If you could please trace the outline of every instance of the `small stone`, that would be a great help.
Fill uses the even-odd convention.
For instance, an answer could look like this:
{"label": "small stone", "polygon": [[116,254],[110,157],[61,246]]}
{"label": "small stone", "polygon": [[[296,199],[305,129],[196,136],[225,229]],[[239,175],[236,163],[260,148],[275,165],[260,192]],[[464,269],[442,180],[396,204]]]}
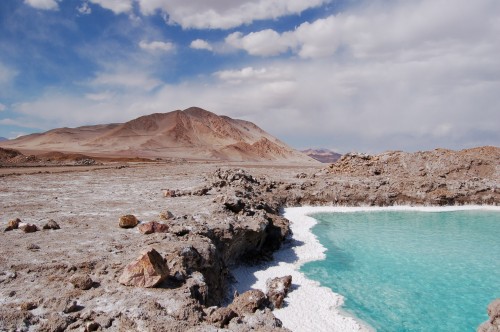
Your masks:
{"label": "small stone", "polygon": [[32,224],[25,224],[19,227],[22,230],[26,233],[32,233],[38,231],[39,231],[39,229],[36,225]]}
{"label": "small stone", "polygon": [[21,309],[27,311],[35,309],[39,306],[38,305],[36,302],[25,302],[21,304]]}
{"label": "small stone", "polygon": [[137,218],[133,215],[124,215],[119,218],[119,226],[122,228],[132,228],[136,226],[139,222]]}
{"label": "small stone", "polygon": [[236,298],[232,302],[229,307],[234,311],[240,316],[241,316],[247,313],[254,313],[258,309],[263,307],[267,300],[266,295],[262,291],[258,290],[249,290],[240,295]]}
{"label": "small stone", "polygon": [[154,287],[160,283],[168,277],[169,270],[164,259],[155,249],[151,249],[143,254],[134,261],[125,267],[125,269],[119,279],[120,283],[127,286],[146,287]]}
{"label": "small stone", "polygon": [[8,294],[9,297],[14,297],[16,294],[16,292],[14,291],[10,291]]}
{"label": "small stone", "polygon": [[93,281],[90,276],[86,274],[81,274],[83,275],[75,275],[70,278],[70,282],[72,283],[75,288],[85,290],[91,289],[93,285]]}
{"label": "small stone", "polygon": [[4,230],[5,232],[10,231],[16,229],[18,229],[19,225],[21,222],[22,221],[18,218],[14,219],[9,221],[6,229]]}
{"label": "small stone", "polygon": [[96,322],[90,322],[86,324],[85,332],[97,331],[99,329],[100,325]]}
{"label": "small stone", "polygon": [[159,214],[159,218],[163,220],[169,220],[173,218],[174,216],[170,211],[166,210],[164,211],[163,211]]}
{"label": "small stone", "polygon": [[40,249],[40,246],[39,246],[35,244],[31,244],[27,246],[27,249],[30,250],[35,251]]}
{"label": "small stone", "polygon": [[168,232],[169,229],[167,225],[154,221],[139,225],[139,231],[144,234],[159,233],[164,233]]}
{"label": "small stone", "polygon": [[63,310],[63,313],[70,313],[75,312],[79,310],[80,310],[80,305],[79,307],[76,301],[70,301],[65,307]]}
{"label": "small stone", "polygon": [[232,319],[238,316],[238,314],[230,308],[228,307],[221,307],[223,308],[218,308],[213,311],[206,319],[208,322],[218,327],[222,328],[228,325],[231,320]]}
{"label": "small stone", "polygon": [[55,221],[51,219],[43,226],[43,229],[47,230],[49,229],[56,230],[60,229],[60,226]]}

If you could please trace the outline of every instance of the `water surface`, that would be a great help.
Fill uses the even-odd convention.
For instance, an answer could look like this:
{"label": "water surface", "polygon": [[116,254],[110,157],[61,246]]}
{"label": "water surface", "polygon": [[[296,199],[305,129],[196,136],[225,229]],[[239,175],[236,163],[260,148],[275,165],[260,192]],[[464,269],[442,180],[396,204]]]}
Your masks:
{"label": "water surface", "polygon": [[495,211],[472,211],[437,212],[393,211],[335,213],[320,213],[312,215],[319,222],[312,230],[327,251],[325,260],[306,263],[301,269],[307,276],[345,296],[345,309],[368,323],[379,331],[474,331],[480,323],[487,319],[486,307],[495,298],[500,297],[500,213]]}

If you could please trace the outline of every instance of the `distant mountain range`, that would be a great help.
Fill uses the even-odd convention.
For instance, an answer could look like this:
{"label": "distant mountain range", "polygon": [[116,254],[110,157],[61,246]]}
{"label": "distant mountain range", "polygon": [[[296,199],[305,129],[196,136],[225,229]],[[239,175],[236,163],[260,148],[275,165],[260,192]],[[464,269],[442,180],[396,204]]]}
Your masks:
{"label": "distant mountain range", "polygon": [[179,110],[167,113],[159,113],[143,116],[125,123],[87,126],[76,128],[60,128],[41,133],[24,136],[1,143],[2,147],[13,148],[32,152],[37,151],[43,152],[52,151],[79,153],[97,156],[132,156],[152,158],[166,157],[205,160],[258,161],[316,162],[313,159],[291,148],[276,138],[267,133],[251,122],[235,119],[225,116],[220,116],[197,107],[192,107],[182,111]]}
{"label": "distant mountain range", "polygon": [[305,150],[300,151],[305,154],[314,159],[323,163],[334,163],[339,159],[340,159],[342,155],[340,154],[327,149],[309,149]]}
{"label": "distant mountain range", "polygon": [[4,137],[0,137],[0,141],[7,141],[8,139]]}

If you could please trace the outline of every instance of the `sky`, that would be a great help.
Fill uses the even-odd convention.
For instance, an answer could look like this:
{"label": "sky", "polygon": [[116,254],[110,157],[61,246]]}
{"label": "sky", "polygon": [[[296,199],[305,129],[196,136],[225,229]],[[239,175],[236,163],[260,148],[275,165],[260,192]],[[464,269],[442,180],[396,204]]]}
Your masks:
{"label": "sky", "polygon": [[485,145],[500,146],[500,0],[113,0],[0,0],[0,136],[11,138],[55,128],[128,121],[142,115],[197,106],[218,114],[251,121],[295,148],[329,148],[342,153],[353,151],[375,153],[391,150],[417,151],[438,148],[459,149]]}

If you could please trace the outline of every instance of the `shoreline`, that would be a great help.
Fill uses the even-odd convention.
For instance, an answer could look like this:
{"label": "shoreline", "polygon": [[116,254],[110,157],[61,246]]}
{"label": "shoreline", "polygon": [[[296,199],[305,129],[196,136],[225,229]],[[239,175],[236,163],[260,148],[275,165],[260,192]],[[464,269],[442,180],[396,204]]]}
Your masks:
{"label": "shoreline", "polygon": [[285,209],[283,216],[290,220],[290,226],[293,235],[287,243],[278,251],[274,255],[274,260],[258,266],[240,266],[231,271],[236,281],[231,286],[240,293],[250,289],[259,289],[265,292],[266,280],[270,278],[292,275],[292,289],[286,298],[284,307],[273,311],[274,315],[282,321],[283,326],[293,331],[334,331],[344,332],[353,331],[357,332],[374,331],[368,324],[355,317],[343,310],[344,297],[328,288],[321,286],[319,282],[308,279],[299,270],[301,266],[307,262],[324,259],[326,248],[321,245],[310,229],[318,222],[309,214],[325,212],[339,212],[337,213],[376,211],[404,211],[441,212],[475,210],[487,210],[500,211],[500,206],[484,205],[467,205],[463,206],[445,206],[435,207],[427,206],[349,207],[344,206],[336,207],[331,206],[313,207],[293,207]]}

